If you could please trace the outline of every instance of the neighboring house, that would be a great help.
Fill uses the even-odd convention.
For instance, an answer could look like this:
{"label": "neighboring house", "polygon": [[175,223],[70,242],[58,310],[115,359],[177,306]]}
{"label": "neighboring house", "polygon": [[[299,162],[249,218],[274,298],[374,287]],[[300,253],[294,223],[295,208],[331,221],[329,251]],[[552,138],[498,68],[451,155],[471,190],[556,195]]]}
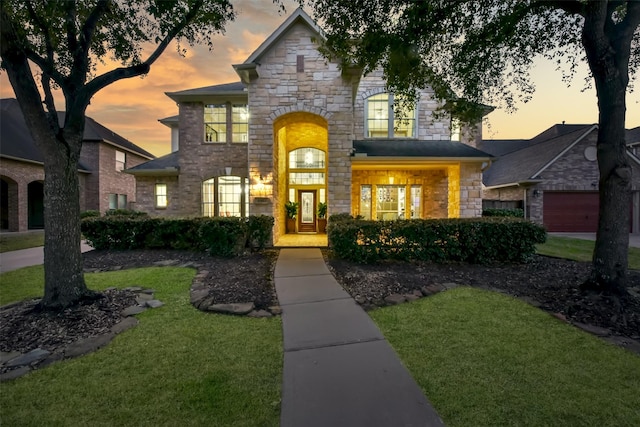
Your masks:
{"label": "neighboring house", "polygon": [[405,112],[403,120],[394,116],[394,95],[386,92],[381,72],[363,76],[361,71],[324,57],[318,51],[318,43],[323,40],[322,32],[303,10],[298,8],[244,63],[233,66],[241,81],[166,94],[179,105],[179,114],[159,121],[172,129],[172,153],[127,170],[137,178],[136,208],[154,215],[171,216],[240,216],[265,214],[275,217],[274,236],[275,241],[285,232],[285,202],[299,202],[297,232],[317,232],[316,208],[320,202],[327,202],[329,214],[349,213],[371,219],[480,217],[482,209],[482,168],[489,164],[492,156],[474,147],[481,138],[481,127],[452,131],[452,118],[435,118],[432,112],[440,106],[428,88],[421,91],[417,106]]}
{"label": "neighboring house", "polygon": [[[556,124],[530,140],[484,140],[480,145],[481,149],[499,158],[483,173],[483,204],[485,208],[523,208],[527,218],[544,225],[548,231],[561,232],[593,232],[597,231],[599,200],[599,175],[596,146],[598,129],[597,125]],[[640,160],[637,148],[640,144],[640,127],[627,131],[628,159],[632,167],[631,231],[635,233],[640,232]]]}
{"label": "neighboring house", "polygon": [[[30,133],[16,99],[0,99],[0,227],[12,232],[44,227],[43,204],[43,187],[44,175],[43,158]],[[79,163],[80,195],[80,210],[97,210],[103,212],[109,209],[120,208],[128,208],[135,199],[135,178],[122,172],[126,168],[135,166],[154,158],[151,154],[88,117],[85,122],[84,139]],[[64,113],[59,113],[60,121],[64,118]]]}

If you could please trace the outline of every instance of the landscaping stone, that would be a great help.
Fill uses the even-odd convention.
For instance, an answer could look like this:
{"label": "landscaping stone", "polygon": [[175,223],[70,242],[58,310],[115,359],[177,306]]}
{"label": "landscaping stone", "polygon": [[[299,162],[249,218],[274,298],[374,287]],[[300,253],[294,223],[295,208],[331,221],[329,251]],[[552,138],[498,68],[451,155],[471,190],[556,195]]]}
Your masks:
{"label": "landscaping stone", "polygon": [[155,290],[153,289],[144,289],[139,292],[142,294],[149,294],[153,295],[155,292]]}
{"label": "landscaping stone", "polygon": [[126,317],[118,323],[114,325],[111,329],[111,332],[117,335],[135,326],[139,323],[138,319],[134,317]]}
{"label": "landscaping stone", "polygon": [[447,290],[453,289],[459,287],[460,285],[456,283],[450,282],[449,283],[445,283],[441,284],[442,287]]}
{"label": "landscaping stone", "polygon": [[190,294],[190,300],[191,304],[195,305],[200,302],[208,296],[209,291],[207,289],[203,289],[193,290],[193,288]]}
{"label": "landscaping stone", "polygon": [[0,352],[0,364],[4,364],[9,361],[21,355],[21,353],[17,351],[13,351],[9,352]]}
{"label": "landscaping stone", "polygon": [[384,300],[387,304],[391,305],[395,305],[400,304],[405,302],[406,300],[405,296],[398,294],[392,294],[384,298]]}
{"label": "landscaping stone", "polygon": [[590,325],[578,322],[572,322],[573,325],[585,331],[600,337],[604,337],[609,336],[611,335],[611,331],[608,329],[592,325]]}
{"label": "landscaping stone", "polygon": [[29,365],[33,363],[38,362],[46,358],[51,354],[49,351],[38,348],[27,353],[17,357],[13,359],[6,363],[6,367],[16,367]]}
{"label": "landscaping stone", "polygon": [[421,298],[421,295],[420,297],[413,294],[406,294],[404,295],[403,295],[406,301],[408,302],[417,300]]}
{"label": "landscaping stone", "polygon": [[420,292],[421,292],[423,296],[429,296],[433,294],[428,288],[427,286],[424,286],[420,288]]}
{"label": "landscaping stone", "polygon": [[153,308],[158,308],[164,305],[161,301],[154,299],[153,299],[145,302],[146,307]]}
{"label": "landscaping stone", "polygon": [[140,292],[137,297],[137,298],[145,301],[153,299],[153,294],[151,294]]}
{"label": "landscaping stone", "polygon": [[9,371],[0,375],[0,382],[3,382],[15,379],[20,377],[28,373],[31,369],[27,366],[22,366],[22,367]]}
{"label": "landscaping stone", "polygon": [[414,290],[412,294],[417,297],[420,298],[424,295],[423,294],[420,290]]}
{"label": "landscaping stone", "polygon": [[122,311],[122,316],[125,317],[132,316],[143,312],[147,309],[144,307],[137,305],[138,306],[133,306],[129,307]]}
{"label": "landscaping stone", "polygon": [[279,306],[271,306],[269,307],[268,308],[269,312],[270,312],[274,315],[281,315],[282,313],[282,308]]}
{"label": "landscaping stone", "polygon": [[64,354],[62,353],[53,353],[48,357],[38,364],[37,367],[39,369],[43,368],[51,364],[60,360],[64,359]]}
{"label": "landscaping stone", "polygon": [[359,295],[354,298],[354,300],[360,305],[362,305],[366,303],[367,302],[366,298]]}
{"label": "landscaping stone", "polygon": [[103,347],[111,341],[115,335],[115,334],[111,332],[106,334],[105,334],[80,340],[68,346],[64,351],[65,357],[70,358],[78,357],[95,351],[100,348]]}
{"label": "landscaping stone", "polygon": [[138,286],[132,286],[122,289],[126,291],[136,292],[140,292],[144,289],[142,287]]}
{"label": "landscaping stone", "polygon": [[253,310],[247,314],[248,317],[257,318],[269,318],[274,316],[269,312],[265,310]]}
{"label": "landscaping stone", "polygon": [[426,286],[427,292],[428,290],[429,294],[435,294],[440,292],[444,290],[445,288],[442,286],[437,284],[434,284]]}
{"label": "landscaping stone", "polygon": [[552,313],[552,317],[553,316],[560,320],[564,322],[567,322],[567,320],[566,316],[561,313]]}
{"label": "landscaping stone", "polygon": [[209,305],[205,310],[219,313],[223,313],[239,315],[245,315],[251,312],[254,308],[254,302],[248,303],[222,304],[215,304]]}
{"label": "landscaping stone", "polygon": [[167,260],[165,260],[157,261],[152,264],[155,266],[173,266],[179,263],[179,260],[171,259]]}

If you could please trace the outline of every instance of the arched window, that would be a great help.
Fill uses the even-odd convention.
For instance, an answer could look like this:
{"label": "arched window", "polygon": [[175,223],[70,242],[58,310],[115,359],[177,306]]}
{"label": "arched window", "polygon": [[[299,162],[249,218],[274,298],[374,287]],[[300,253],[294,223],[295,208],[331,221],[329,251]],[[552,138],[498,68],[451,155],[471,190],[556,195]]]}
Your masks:
{"label": "arched window", "polygon": [[302,148],[294,150],[289,153],[289,169],[325,169],[325,152],[318,149],[308,147],[310,148]]}
{"label": "arched window", "polygon": [[408,109],[401,110],[400,105],[396,105],[394,111],[394,94],[382,93],[367,98],[365,105],[365,134],[367,138],[415,138],[416,112],[415,107]]}
{"label": "arched window", "polygon": [[221,176],[203,181],[202,188],[202,210],[203,216],[214,217],[212,216],[244,217],[248,216],[248,178],[244,178],[237,176]]}

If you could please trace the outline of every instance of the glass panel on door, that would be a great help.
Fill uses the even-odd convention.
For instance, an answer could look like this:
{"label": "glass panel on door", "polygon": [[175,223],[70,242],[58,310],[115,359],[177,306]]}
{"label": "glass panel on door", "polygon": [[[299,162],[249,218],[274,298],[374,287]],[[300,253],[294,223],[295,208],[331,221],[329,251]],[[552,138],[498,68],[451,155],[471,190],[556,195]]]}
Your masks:
{"label": "glass panel on door", "polygon": [[314,193],[310,192],[301,192],[301,223],[306,224],[314,223]]}

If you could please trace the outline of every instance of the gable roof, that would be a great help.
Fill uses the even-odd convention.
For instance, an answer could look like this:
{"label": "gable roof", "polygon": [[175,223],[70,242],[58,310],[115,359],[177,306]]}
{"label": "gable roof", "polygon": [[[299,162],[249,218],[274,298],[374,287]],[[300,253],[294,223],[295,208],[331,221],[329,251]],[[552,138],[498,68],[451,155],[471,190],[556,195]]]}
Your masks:
{"label": "gable roof", "polygon": [[533,144],[562,136],[576,131],[585,128],[594,124],[568,124],[562,123],[560,124],[555,124],[550,127],[539,134],[535,136],[529,141]]}
{"label": "gable roof", "polygon": [[177,176],[179,173],[179,150],[149,161],[128,169],[125,169],[124,172],[138,176]]}
{"label": "gable roof", "polygon": [[462,143],[454,141],[425,141],[409,139],[377,139],[373,140],[353,140],[353,154],[354,160],[362,160],[367,157],[383,158],[436,158],[440,160],[445,158],[450,159],[470,159],[480,161],[493,159],[491,155],[487,153]]}
{"label": "gable roof", "polygon": [[177,102],[201,101],[207,98],[212,99],[216,97],[247,97],[247,88],[245,84],[239,81],[235,82],[202,87],[173,92],[165,92],[166,95]]}
{"label": "gable roof", "polygon": [[[44,159],[41,153],[32,137],[17,100],[13,98],[0,99],[1,124],[0,129],[0,155],[8,158],[39,163],[43,163]],[[152,160],[155,156],[102,125],[90,117],[86,117],[83,142],[102,142],[139,155]],[[64,122],[64,112],[58,112],[58,120]],[[87,169],[79,165],[81,169]]]}
{"label": "gable roof", "polygon": [[260,46],[245,60],[243,64],[251,64],[259,62],[260,58],[287,33],[287,31],[297,23],[302,23],[312,30],[313,33],[321,40],[325,40],[326,38],[323,31],[317,25],[309,15],[300,7],[298,7],[291,16],[288,17]]}
{"label": "gable roof", "polygon": [[[483,184],[487,187],[497,187],[539,182],[539,175],[565,153],[593,131],[597,129],[597,125],[570,125],[572,130],[568,132],[562,132],[558,137],[542,137],[548,130],[533,138],[529,146],[502,156],[491,165],[483,174]],[[550,132],[546,136],[554,134]]]}
{"label": "gable roof", "polygon": [[478,144],[478,148],[483,151],[489,153],[494,156],[502,156],[511,152],[521,149],[530,145],[530,140],[520,139],[512,139],[508,140],[483,140]]}

